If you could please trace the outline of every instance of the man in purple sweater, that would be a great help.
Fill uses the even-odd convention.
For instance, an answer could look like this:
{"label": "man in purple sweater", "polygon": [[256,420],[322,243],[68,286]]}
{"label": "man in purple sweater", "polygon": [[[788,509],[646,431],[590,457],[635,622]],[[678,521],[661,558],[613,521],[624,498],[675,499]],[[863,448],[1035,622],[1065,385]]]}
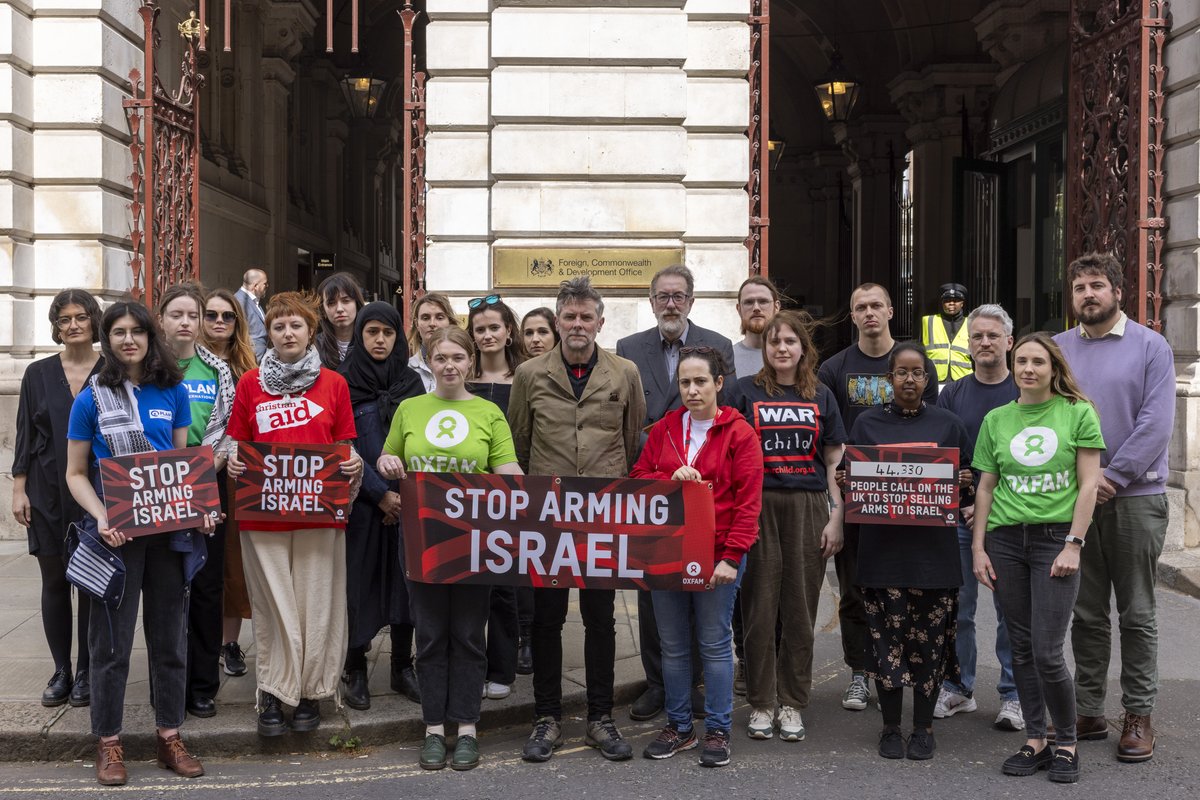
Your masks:
{"label": "man in purple sweater", "polygon": [[1080,561],[1081,582],[1072,625],[1072,642],[1076,667],[1077,731],[1079,739],[1105,739],[1108,731],[1105,709],[1106,678],[1111,654],[1110,597],[1115,594],[1120,627],[1123,728],[1117,751],[1118,761],[1135,762],[1152,759],[1155,737],[1151,722],[1158,681],[1157,658],[1158,642],[1154,591],[1158,560],[1163,547],[1168,518],[1168,505],[1165,493],[1168,470],[1167,449],[1173,427],[1175,392],[1174,357],[1164,337],[1146,327],[1129,321],[1120,308],[1123,295],[1123,269],[1112,254],[1089,253],[1068,266],[1074,314],[1080,325],[1055,337],[1081,387],[1097,407],[1106,444],[1094,518]]}

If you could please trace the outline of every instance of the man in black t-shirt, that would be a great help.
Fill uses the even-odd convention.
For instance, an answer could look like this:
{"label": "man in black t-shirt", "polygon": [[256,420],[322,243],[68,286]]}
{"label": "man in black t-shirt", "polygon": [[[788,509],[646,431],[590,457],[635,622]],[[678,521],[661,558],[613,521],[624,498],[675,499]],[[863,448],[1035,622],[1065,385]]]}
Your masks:
{"label": "man in black t-shirt", "polygon": [[[878,284],[864,283],[851,293],[851,319],[859,334],[859,340],[824,362],[818,372],[819,379],[834,392],[846,431],[851,430],[856,419],[866,409],[892,401],[892,386],[887,377],[889,357],[896,344],[890,332],[890,321],[894,313],[889,292]],[[844,660],[852,672],[852,679],[842,697],[843,708],[864,711],[871,696],[864,671],[871,662],[869,633],[861,594],[856,586],[857,570],[858,531],[856,525],[844,525],[844,548],[834,557],[840,592],[839,613]],[[926,357],[925,370],[929,377],[923,397],[927,403],[935,402],[938,395],[936,371],[932,362]]]}
{"label": "man in black t-shirt", "polygon": [[[984,417],[992,410],[1017,399],[1019,393],[1008,366],[1008,354],[1013,345],[1012,320],[1000,305],[989,304],[975,308],[967,318],[968,344],[974,364],[974,373],[947,385],[938,397],[938,405],[953,412],[963,420],[972,443],[976,440]],[[973,577],[972,539],[971,522],[973,507],[964,507],[958,535],[964,584],[959,591],[958,627],[956,647],[961,673],[959,681],[944,680],[934,712],[934,718],[944,718],[958,713],[976,711],[977,703],[974,697],[977,655],[975,618],[979,589],[978,583]],[[1001,709],[993,724],[1001,730],[1018,731],[1025,726],[1012,672],[1012,652],[999,603],[993,594],[997,621],[995,653],[1002,669],[997,687],[1001,701]]]}

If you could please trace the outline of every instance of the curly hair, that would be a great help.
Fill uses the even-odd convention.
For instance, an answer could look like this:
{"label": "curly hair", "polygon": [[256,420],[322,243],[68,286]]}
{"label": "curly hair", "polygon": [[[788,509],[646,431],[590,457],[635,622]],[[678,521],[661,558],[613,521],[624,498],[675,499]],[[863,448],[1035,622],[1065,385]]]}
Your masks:
{"label": "curly hair", "polygon": [[64,308],[69,305],[79,305],[90,317],[91,334],[93,343],[100,341],[100,328],[102,313],[98,303],[94,296],[84,289],[71,288],[59,292],[54,298],[50,306],[48,316],[52,326],[52,339],[57,344],[63,344],[57,321]]}

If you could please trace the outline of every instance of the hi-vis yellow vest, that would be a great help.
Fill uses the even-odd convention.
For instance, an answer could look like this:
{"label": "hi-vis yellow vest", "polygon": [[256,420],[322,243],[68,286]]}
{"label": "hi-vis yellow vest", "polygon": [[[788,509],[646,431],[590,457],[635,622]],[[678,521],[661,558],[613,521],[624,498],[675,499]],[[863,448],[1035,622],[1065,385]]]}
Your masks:
{"label": "hi-vis yellow vest", "polygon": [[943,384],[949,381],[953,381],[972,373],[972,367],[968,347],[969,337],[966,324],[961,325],[951,343],[941,315],[935,314],[924,317],[922,321],[922,342],[926,348],[927,355],[936,367],[939,383]]}

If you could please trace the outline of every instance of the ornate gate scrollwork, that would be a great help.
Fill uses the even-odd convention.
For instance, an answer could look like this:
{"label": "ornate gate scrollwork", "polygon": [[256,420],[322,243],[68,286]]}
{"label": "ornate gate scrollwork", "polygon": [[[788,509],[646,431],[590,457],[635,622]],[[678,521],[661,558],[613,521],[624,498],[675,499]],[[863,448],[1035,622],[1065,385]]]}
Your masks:
{"label": "ornate gate scrollwork", "polygon": [[1169,25],[1169,0],[1074,0],[1071,6],[1068,156],[1068,262],[1089,251],[1112,251],[1125,266],[1127,315],[1155,329],[1161,330],[1163,251],[1167,221],[1163,216],[1165,68],[1163,50]]}
{"label": "ornate gate scrollwork", "polygon": [[398,12],[404,26],[404,44],[403,113],[402,118],[404,166],[402,205],[401,277],[402,311],[405,327],[410,324],[412,311],[417,301],[424,293],[426,265],[425,259],[426,247],[426,182],[425,178],[427,121],[425,100],[427,74],[416,69],[413,35],[418,12],[413,9],[411,2],[406,2],[404,8]]}
{"label": "ornate gate scrollwork", "polygon": [[155,56],[161,40],[156,25],[160,9],[156,0],[143,0],[139,12],[144,24],[144,70],[132,69],[129,76],[133,97],[123,101],[130,133],[133,170],[130,179],[133,190],[131,241],[132,295],[151,306],[166,287],[183,281],[194,280],[199,276],[200,150],[198,102],[204,79],[197,69],[197,53],[202,24],[194,12],[178,27],[185,44],[179,87],[173,94],[165,88],[156,71]]}
{"label": "ornate gate scrollwork", "polygon": [[750,275],[768,276],[769,210],[769,140],[770,54],[770,0],[752,0],[749,20],[750,30],[750,112],[748,132],[750,155],[750,169],[747,186],[749,198],[749,234],[744,242],[748,250]]}

